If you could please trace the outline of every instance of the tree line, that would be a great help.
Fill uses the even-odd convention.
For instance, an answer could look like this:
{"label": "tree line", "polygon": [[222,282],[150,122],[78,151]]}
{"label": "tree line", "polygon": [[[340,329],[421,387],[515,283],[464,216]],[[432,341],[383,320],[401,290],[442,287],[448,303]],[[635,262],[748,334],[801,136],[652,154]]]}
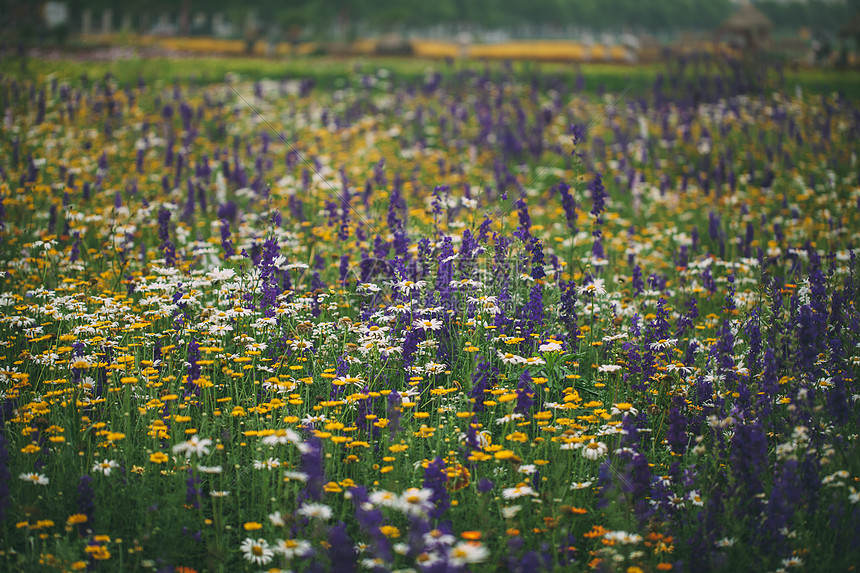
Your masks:
{"label": "tree line", "polygon": [[[119,5],[113,0],[68,0],[72,29],[79,25],[81,14],[88,8],[96,14],[107,8],[113,9],[118,24],[119,12],[130,13],[137,22],[166,13],[177,19],[184,13],[186,23],[196,12],[221,13],[241,27],[249,10],[253,10],[261,22],[286,27],[297,26],[320,33],[337,23],[340,28],[371,30],[380,32],[403,29],[419,29],[441,24],[452,28],[503,29],[514,30],[527,25],[540,26],[542,30],[562,34],[572,27],[590,31],[673,32],[684,30],[712,30],[738,7],[729,0],[531,0],[436,0],[429,2],[422,0],[242,0],[125,0]],[[835,30],[860,10],[860,0],[815,0],[799,1],[761,0],[755,5],[773,21],[777,31],[790,31],[805,27],[824,32]],[[32,0],[0,0],[1,11],[10,19],[40,3]]]}

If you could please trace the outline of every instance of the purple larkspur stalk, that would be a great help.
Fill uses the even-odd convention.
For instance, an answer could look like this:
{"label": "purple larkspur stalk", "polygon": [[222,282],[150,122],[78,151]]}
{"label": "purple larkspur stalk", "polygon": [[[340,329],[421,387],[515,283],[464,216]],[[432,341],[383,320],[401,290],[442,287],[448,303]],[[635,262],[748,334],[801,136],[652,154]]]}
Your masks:
{"label": "purple larkspur stalk", "polygon": [[81,535],[85,535],[87,531],[93,529],[95,513],[95,494],[90,485],[93,479],[89,475],[85,475],[80,478],[77,490],[78,495],[77,502],[79,512],[87,516],[87,522],[79,524],[78,528]]}
{"label": "purple larkspur stalk", "polygon": [[737,502],[735,510],[735,517],[741,520],[748,519],[756,519],[761,515],[762,501],[758,495],[764,491],[763,474],[767,464],[767,438],[759,421],[737,425],[731,442],[730,466],[734,484],[733,489],[733,497]]}
{"label": "purple larkspur stalk", "polygon": [[182,215],[182,219],[187,221],[193,216],[196,202],[195,196],[196,194],[194,185],[190,177],[186,182],[186,203]]}
{"label": "purple larkspur stalk", "polygon": [[188,468],[188,477],[186,481],[186,506],[192,508],[197,509],[201,506],[199,505],[201,490],[196,486],[200,483],[200,479],[192,468]]}
{"label": "purple larkspur stalk", "polygon": [[724,320],[722,326],[718,332],[719,336],[718,342],[713,347],[711,351],[711,356],[715,361],[718,372],[724,377],[726,385],[730,385],[735,377],[735,373],[733,369],[735,365],[734,356],[734,344],[735,338],[728,320]]}
{"label": "purple larkspur stalk", "polygon": [[357,417],[355,425],[363,434],[367,434],[369,437],[374,438],[379,434],[379,428],[373,425],[368,417],[373,415],[376,399],[368,394],[371,392],[368,386],[364,386],[362,390],[362,394],[367,395],[367,398],[357,400]]}
{"label": "purple larkspur stalk", "polygon": [[762,348],[761,323],[758,308],[754,308],[751,312],[748,320],[744,327],[744,332],[746,333],[749,346],[748,359],[750,370],[753,375],[757,373],[759,369],[759,358]]}
{"label": "purple larkspur stalk", "polygon": [[436,278],[436,290],[439,294],[440,300],[440,305],[444,308],[453,308],[452,289],[450,285],[454,275],[453,270],[453,265],[454,253],[452,240],[450,236],[446,236],[442,238],[442,243],[438,259],[438,266]]}
{"label": "purple larkspur stalk", "polygon": [[[334,374],[336,378],[343,378],[349,375],[349,362],[346,360],[344,354],[338,358],[336,365]],[[333,385],[330,394],[330,398],[334,399],[343,392],[343,386]]]}
{"label": "purple larkspur stalk", "polygon": [[402,416],[402,412],[400,406],[402,400],[399,393],[395,391],[391,391],[387,398],[386,416],[389,421],[388,424],[389,436],[392,442],[400,430],[400,420]]}
{"label": "purple larkspur stalk", "polygon": [[301,456],[300,466],[299,470],[308,476],[300,496],[303,500],[310,499],[318,502],[322,497],[325,480],[324,469],[324,455],[322,443],[320,439],[312,435],[305,440],[306,447]]}
{"label": "purple larkspur stalk", "polygon": [[477,240],[478,244],[482,244],[486,243],[490,230],[490,226],[492,225],[492,221],[489,217],[485,217],[478,229]]}
{"label": "purple larkspur stalk", "polygon": [[228,220],[222,218],[220,224],[221,244],[224,251],[224,258],[228,259],[236,254],[231,238],[230,224]]}
{"label": "purple larkspur stalk", "polygon": [[476,369],[472,376],[472,388],[469,392],[469,398],[473,401],[472,410],[475,412],[481,412],[485,411],[485,392],[494,387],[499,374],[498,369],[489,362],[480,358]]}
{"label": "purple larkspur stalk", "polygon": [[261,293],[260,304],[260,308],[264,313],[268,317],[274,316],[278,303],[277,298],[281,291],[278,278],[278,269],[275,263],[280,254],[280,248],[276,240],[270,238],[265,241],[263,245],[263,250],[257,265],[260,269],[260,289]]}
{"label": "purple larkspur stalk", "polygon": [[[529,295],[529,299],[523,310],[524,331],[533,332],[541,330],[544,319],[543,294],[543,288],[540,284],[536,284],[530,290]],[[524,344],[530,344],[528,340]],[[528,335],[523,334],[524,338]]]}
{"label": "purple larkspur stalk", "polygon": [[631,285],[633,289],[634,293],[633,295],[634,297],[642,293],[645,289],[645,285],[642,276],[642,272],[641,268],[638,264],[632,269]]}
{"label": "purple larkspur stalk", "polygon": [[514,236],[527,243],[532,239],[530,232],[531,226],[531,219],[528,211],[528,207],[523,198],[517,200],[516,204],[518,211],[519,222],[520,224],[514,233]]}
{"label": "purple larkspur stalk", "polygon": [[618,496],[613,497],[613,470],[609,459],[601,463],[598,470],[597,489],[597,497],[595,506],[600,509],[608,507],[614,500],[623,503],[623,498],[619,499]]}
{"label": "purple larkspur stalk", "polygon": [[606,192],[602,180],[601,174],[597,173],[590,186],[592,202],[593,206],[590,212],[595,217],[594,228],[592,235],[598,239],[601,235],[600,227],[603,223],[601,216],[605,209]]}
{"label": "purple larkspur stalk", "polygon": [[414,364],[414,356],[418,349],[418,344],[423,341],[425,337],[422,329],[411,328],[406,333],[403,340],[402,349],[402,356],[404,367],[409,368]]}
{"label": "purple larkspur stalk", "polygon": [[477,431],[478,426],[477,417],[473,416],[466,427],[465,438],[464,444],[466,447],[465,451],[468,452],[464,455],[468,456],[469,450],[477,450],[481,449]]}
{"label": "purple larkspur stalk", "polygon": [[380,527],[384,524],[385,518],[381,510],[369,503],[369,497],[365,486],[357,486],[349,489],[349,495],[353,504],[356,520],[363,531],[370,536],[373,554],[389,563],[393,558],[393,554],[390,540],[381,532]]}
{"label": "purple larkspur stalk", "polygon": [[476,486],[478,492],[482,494],[487,493],[493,490],[495,486],[494,482],[487,478],[480,478]]}
{"label": "purple larkspur stalk", "polygon": [[442,208],[446,200],[442,197],[448,195],[450,191],[450,187],[446,185],[436,185],[432,193],[432,198],[431,205],[433,216],[435,234],[440,235],[439,227],[444,209]]}
{"label": "purple larkspur stalk", "polygon": [[339,269],[339,281],[343,289],[347,286],[349,269],[349,254],[341,255]]}
{"label": "purple larkspur stalk", "polygon": [[560,286],[561,291],[560,298],[560,304],[559,313],[561,320],[569,335],[574,336],[574,331],[578,331],[577,324],[578,317],[576,311],[577,294],[575,281],[561,281]]}
{"label": "purple larkspur stalk", "polygon": [[798,462],[793,459],[789,459],[782,463],[776,472],[772,488],[768,499],[764,517],[759,528],[759,547],[767,554],[775,556],[784,555],[788,550],[785,534],[789,527],[798,505],[803,503],[804,494],[798,469]]}
{"label": "purple larkspur stalk", "polygon": [[720,237],[721,233],[720,224],[720,216],[712,211],[710,211],[708,215],[708,234],[712,241],[716,241]]}
{"label": "purple larkspur stalk", "polygon": [[546,274],[544,268],[545,260],[542,243],[536,238],[532,238],[527,245],[527,250],[531,256],[531,277],[537,281],[546,277]]}
{"label": "purple larkspur stalk", "polygon": [[557,187],[568,227],[572,235],[576,235],[578,231],[577,224],[576,202],[570,192],[570,186],[563,182],[560,182]]}
{"label": "purple larkspur stalk", "polygon": [[673,406],[670,410],[669,417],[669,425],[666,437],[668,443],[675,454],[684,454],[686,450],[689,439],[688,435],[686,431],[687,425],[687,419],[684,412],[686,404],[685,398],[680,395],[673,396]]}
{"label": "purple larkspur stalk", "polygon": [[436,457],[425,469],[424,479],[422,485],[425,488],[430,489],[433,493],[430,499],[434,506],[428,513],[429,519],[439,519],[443,515],[450,505],[450,499],[447,490],[447,475],[445,471],[445,461],[440,457]]}
{"label": "purple larkspur stalk", "polygon": [[343,522],[339,522],[329,530],[328,537],[328,547],[327,552],[330,563],[330,571],[336,571],[340,573],[353,573],[357,571],[358,556],[355,549],[354,545],[347,532],[346,526]]}
{"label": "purple larkspur stalk", "polygon": [[532,385],[532,378],[527,368],[520,377],[516,391],[517,397],[517,402],[515,408],[515,413],[521,414],[527,418],[529,410],[534,403],[533,397],[535,396],[535,391]]}
{"label": "purple larkspur stalk", "polygon": [[171,266],[175,265],[175,248],[169,237],[169,224],[171,216],[171,212],[163,206],[158,212],[159,238],[162,242],[160,247],[164,254],[167,266]]}
{"label": "purple larkspur stalk", "polygon": [[727,291],[725,299],[725,304],[724,309],[728,311],[732,311],[736,309],[736,305],[734,300],[735,290],[734,284],[735,280],[734,274],[730,274],[727,278]]}
{"label": "purple larkspur stalk", "polygon": [[72,248],[70,252],[69,258],[69,262],[73,263],[77,261],[80,255],[80,246],[81,242],[80,238],[80,234],[77,230],[73,234],[73,243]]}

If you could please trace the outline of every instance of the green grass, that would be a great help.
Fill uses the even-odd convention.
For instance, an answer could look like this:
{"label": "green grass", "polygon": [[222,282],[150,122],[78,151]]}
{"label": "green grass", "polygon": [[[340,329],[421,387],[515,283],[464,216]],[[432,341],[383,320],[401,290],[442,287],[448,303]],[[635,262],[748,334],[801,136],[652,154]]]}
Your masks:
{"label": "green grass", "polygon": [[[222,81],[227,74],[237,74],[249,80],[268,78],[314,78],[319,86],[325,88],[338,87],[357,73],[371,73],[383,67],[405,82],[422,78],[430,69],[447,76],[466,70],[500,72],[507,68],[519,79],[528,79],[536,74],[558,77],[572,83],[581,71],[585,79],[585,90],[591,92],[599,91],[620,92],[629,86],[632,94],[646,95],[658,74],[665,70],[663,64],[649,64],[634,66],[611,64],[574,64],[519,62],[514,63],[471,61],[449,63],[441,60],[398,58],[337,58],[318,56],[277,59],[234,57],[137,58],[111,61],[88,61],[71,56],[57,60],[30,57],[23,66],[19,58],[0,59],[0,74],[23,79],[53,75],[60,79],[73,80],[85,75],[92,79],[111,74],[122,84],[135,83],[141,78],[148,83],[171,83],[177,81],[204,84]],[[794,91],[798,85],[803,91],[818,94],[830,94],[836,92],[853,99],[860,97],[860,73],[854,70],[799,69],[785,72],[785,89]]]}

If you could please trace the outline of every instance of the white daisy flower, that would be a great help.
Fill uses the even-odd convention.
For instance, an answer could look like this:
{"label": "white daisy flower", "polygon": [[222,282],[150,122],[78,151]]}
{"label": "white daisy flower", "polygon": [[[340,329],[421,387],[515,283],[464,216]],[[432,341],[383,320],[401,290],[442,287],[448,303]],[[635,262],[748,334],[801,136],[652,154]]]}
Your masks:
{"label": "white daisy flower", "polygon": [[461,542],[451,549],[448,556],[449,563],[457,567],[471,563],[476,563],[484,561],[490,556],[489,550],[482,544],[474,542]]}
{"label": "white daisy flower", "polygon": [[504,519],[511,519],[515,517],[521,510],[523,506],[517,505],[510,506],[506,506],[501,509],[502,515]]}
{"label": "white daisy flower", "polygon": [[399,500],[397,495],[392,492],[385,490],[381,490],[379,491],[375,491],[369,495],[369,501],[374,505],[380,505],[386,507],[394,507],[398,505]]}
{"label": "white daisy flower", "polygon": [[296,512],[299,515],[310,518],[323,520],[324,521],[330,519],[333,513],[331,508],[326,505],[318,503],[308,503],[301,506]]}
{"label": "white daisy flower", "polygon": [[43,474],[32,472],[34,473],[22,473],[19,475],[20,479],[33,483],[35,485],[48,485],[50,479]]}
{"label": "white daisy flower", "polygon": [[536,496],[537,494],[534,489],[526,484],[522,483],[517,486],[512,488],[507,488],[503,490],[503,499],[515,499],[526,496]]}
{"label": "white daisy flower", "polygon": [[291,559],[295,557],[301,557],[311,553],[311,543],[305,540],[293,539],[281,540],[283,539],[277,539],[275,543],[274,551],[282,554],[287,559]]}
{"label": "white daisy flower", "polygon": [[276,429],[273,434],[271,434],[264,437],[262,441],[264,445],[273,446],[277,444],[282,444],[292,443],[297,445],[302,442],[300,435],[296,432],[288,428]]}
{"label": "white daisy flower", "polygon": [[268,542],[264,539],[260,538],[255,540],[251,538],[246,538],[242,543],[240,547],[245,559],[250,562],[259,565],[265,565],[272,561],[274,553],[269,547]]}
{"label": "white daisy flower", "polygon": [[591,460],[595,460],[606,455],[608,451],[608,446],[602,442],[592,440],[582,446],[582,456]]}
{"label": "white daisy flower", "polygon": [[436,331],[440,330],[443,324],[441,320],[434,318],[430,319],[418,319],[413,322],[413,327],[417,329],[421,329],[425,330]]}
{"label": "white daisy flower", "polygon": [[92,470],[94,472],[102,472],[105,476],[109,476],[113,469],[120,465],[115,461],[106,459],[101,462],[97,462],[93,465]]}
{"label": "white daisy flower", "polygon": [[432,508],[432,504],[430,500],[434,492],[427,488],[409,488],[402,493],[399,500],[399,507],[404,511],[412,515],[423,515]]}
{"label": "white daisy flower", "polygon": [[601,365],[596,369],[600,373],[613,373],[621,370],[623,368],[619,365],[611,364]]}
{"label": "white daisy flower", "polygon": [[571,484],[570,489],[573,490],[580,490],[590,488],[593,482],[591,481],[584,481],[582,482],[575,482]]}
{"label": "white daisy flower", "polygon": [[212,443],[212,440],[207,438],[201,439],[195,433],[190,439],[174,446],[172,449],[175,454],[184,453],[190,458],[192,454],[199,456],[206,455],[209,453],[209,447]]}

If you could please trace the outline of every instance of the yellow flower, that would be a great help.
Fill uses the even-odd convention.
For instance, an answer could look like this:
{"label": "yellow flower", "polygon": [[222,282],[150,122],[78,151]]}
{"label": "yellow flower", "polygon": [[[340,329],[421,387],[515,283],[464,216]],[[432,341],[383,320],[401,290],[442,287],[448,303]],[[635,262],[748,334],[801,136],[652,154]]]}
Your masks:
{"label": "yellow flower", "polygon": [[243,527],[247,531],[251,531],[258,530],[262,528],[262,524],[257,522],[246,522]]}
{"label": "yellow flower", "polygon": [[164,463],[169,461],[169,457],[162,452],[156,452],[151,454],[149,458],[151,462],[158,464]]}
{"label": "yellow flower", "polygon": [[516,463],[523,461],[513,452],[509,450],[501,450],[494,453],[494,457],[498,460],[510,460]]}
{"label": "yellow flower", "polygon": [[380,532],[387,537],[392,538],[397,538],[400,536],[400,532],[397,527],[388,525],[380,526]]}
{"label": "yellow flower", "polygon": [[108,549],[102,546],[95,546],[93,551],[89,551],[89,547],[87,550],[91,554],[94,559],[99,560],[107,560],[111,558],[111,554]]}
{"label": "yellow flower", "polygon": [[70,515],[67,519],[67,523],[70,525],[74,525],[84,523],[88,520],[87,515],[78,513],[79,514],[74,514]]}

